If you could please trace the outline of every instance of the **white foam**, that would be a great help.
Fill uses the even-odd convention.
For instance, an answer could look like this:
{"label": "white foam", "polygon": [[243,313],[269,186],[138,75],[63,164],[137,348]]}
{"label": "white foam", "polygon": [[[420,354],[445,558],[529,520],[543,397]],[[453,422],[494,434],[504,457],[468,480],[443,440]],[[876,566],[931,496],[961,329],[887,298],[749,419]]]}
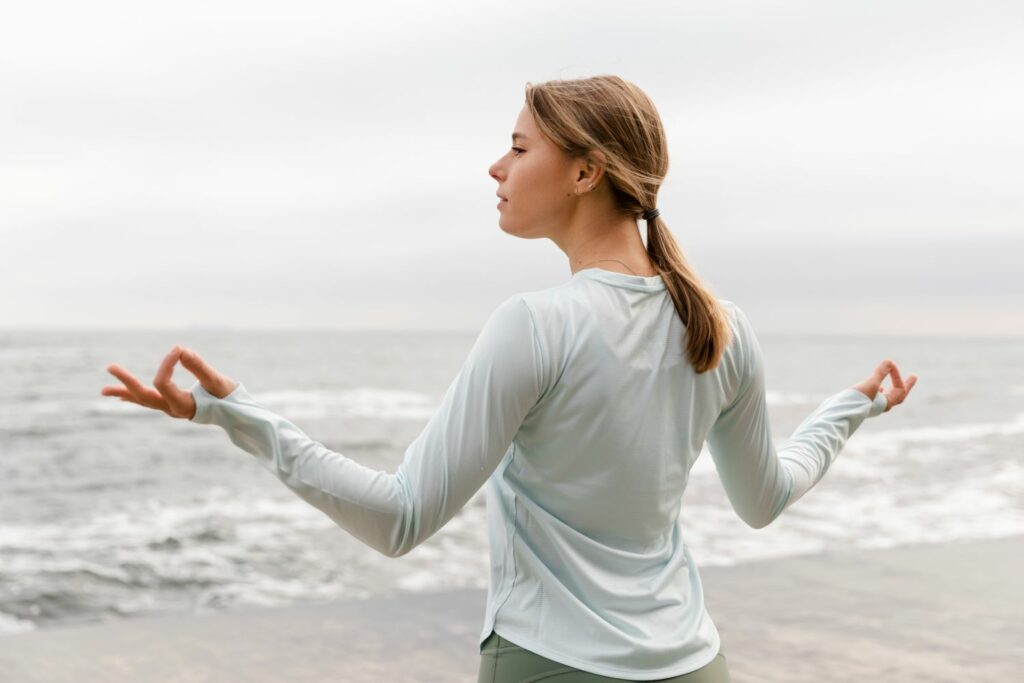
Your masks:
{"label": "white foam", "polygon": [[[826,476],[853,476],[866,477],[885,476],[888,461],[895,458],[903,461],[912,460],[927,464],[934,463],[939,455],[949,455],[949,443],[956,443],[961,456],[987,447],[985,438],[1016,436],[1024,433],[1024,412],[1004,422],[982,422],[895,429],[860,429],[847,441],[834,466]],[[706,441],[691,470],[691,476],[707,478],[718,475]],[[789,438],[774,434],[773,441],[778,449]]]}
{"label": "white foam", "polygon": [[820,396],[793,392],[786,393],[769,390],[765,392],[766,403],[770,406],[799,405],[817,405],[829,397],[825,393]]}
{"label": "white foam", "polygon": [[[326,515],[296,497],[249,497],[218,485],[198,495],[194,504],[170,505],[155,501],[51,524],[0,523],[4,578],[26,594],[80,571],[113,587],[101,597],[125,612],[150,609],[168,588],[180,587],[195,598],[194,608],[213,610],[237,604],[284,605],[298,600],[367,597],[392,590],[433,591],[461,587],[485,588],[488,575],[488,544],[483,489],[440,531],[398,563],[374,552],[337,527]],[[996,537],[1024,533],[1024,461],[989,452],[1002,447],[997,438],[1021,433],[1024,414],[1008,421],[857,432],[821,484],[765,529],[752,530],[739,519],[723,493],[705,445],[694,465],[681,510],[685,540],[700,566],[728,565],[769,558],[819,553],[834,547],[879,547]],[[958,461],[985,463],[984,468],[955,468]],[[0,617],[0,630],[26,627]],[[331,549],[315,541],[332,533]],[[907,476],[916,469],[930,476]]]}
{"label": "white foam", "polygon": [[383,419],[409,419],[413,420],[428,419],[435,412],[439,402],[434,396],[417,392],[364,387],[348,390],[280,390],[252,394],[256,400],[283,415],[307,418],[320,418],[337,415]]}
{"label": "white foam", "polygon": [[12,634],[28,632],[36,629],[35,624],[31,621],[19,619],[19,618],[4,612],[0,612],[0,634]]}
{"label": "white foam", "polygon": [[[102,591],[93,588],[93,599],[116,605],[120,612],[153,611],[155,602],[175,587],[194,596],[191,608],[201,612],[241,604],[263,606],[288,605],[296,601],[368,597],[393,590],[428,591],[464,587],[486,588],[488,561],[483,488],[440,532],[410,552],[401,564],[369,550],[319,511],[300,499],[246,499],[219,486],[206,492],[196,505],[166,505],[154,500],[131,510],[106,512],[74,523],[20,525],[0,523],[0,547],[4,552],[3,576],[25,596],[47,591],[55,583],[68,584],[68,575],[85,574],[106,584]],[[324,533],[336,533],[337,546],[327,547],[315,541]],[[155,609],[180,609],[180,605],[164,604]],[[169,537],[178,541],[167,546]]]}
{"label": "white foam", "polygon": [[81,359],[86,353],[86,349],[79,347],[35,346],[28,347],[0,347],[0,363],[15,362],[22,362],[40,360],[67,359]]}
{"label": "white foam", "polygon": [[883,547],[999,537],[1024,533],[1024,463],[1018,458],[1007,458],[1002,439],[1009,438],[1011,445],[1024,426],[1024,414],[1007,421],[859,432],[848,442],[822,482],[765,529],[753,530],[743,524],[732,510],[717,478],[706,444],[694,466],[681,511],[689,542],[702,566],[738,563],[757,559],[820,552],[830,547]]}
{"label": "white foam", "polygon": [[[436,396],[417,392],[364,387],[350,390],[282,390],[251,393],[255,400],[288,419],[318,419],[336,417],[413,420],[427,420],[436,412],[440,402]],[[130,415],[151,411],[140,411],[139,406],[110,397],[101,397],[84,403],[87,414]],[[19,410],[35,414],[46,415],[61,414],[70,411],[77,413],[82,410],[82,400],[71,402],[48,401],[26,402]]]}
{"label": "white foam", "polygon": [[875,445],[882,442],[896,446],[909,443],[935,442],[948,443],[952,441],[972,441],[991,436],[1014,436],[1024,433],[1024,413],[1020,413],[1011,419],[1003,422],[982,422],[953,424],[940,426],[926,426],[900,429],[872,430],[862,435],[858,432],[854,438],[862,445],[868,443]]}

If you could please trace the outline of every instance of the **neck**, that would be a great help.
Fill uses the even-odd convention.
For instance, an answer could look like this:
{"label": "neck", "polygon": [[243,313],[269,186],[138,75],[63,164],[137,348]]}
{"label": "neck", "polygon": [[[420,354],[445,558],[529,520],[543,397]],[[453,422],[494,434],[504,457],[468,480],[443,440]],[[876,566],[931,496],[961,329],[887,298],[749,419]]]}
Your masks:
{"label": "neck", "polygon": [[564,244],[558,244],[568,257],[570,268],[572,274],[596,261],[601,262],[594,265],[603,269],[644,276],[654,276],[658,272],[651,262],[640,235],[636,222],[628,218],[609,225],[599,226],[592,224],[585,229],[580,228],[567,235]]}

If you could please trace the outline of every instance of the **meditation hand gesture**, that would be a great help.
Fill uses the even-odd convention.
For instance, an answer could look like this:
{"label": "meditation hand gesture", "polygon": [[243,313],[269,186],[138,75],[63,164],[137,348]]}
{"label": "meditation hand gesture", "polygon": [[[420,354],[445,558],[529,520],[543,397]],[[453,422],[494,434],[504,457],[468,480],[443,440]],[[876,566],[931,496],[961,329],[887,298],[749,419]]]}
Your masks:
{"label": "meditation hand gesture", "polygon": [[873,400],[881,389],[881,385],[886,376],[891,375],[893,386],[887,390],[882,392],[887,400],[887,406],[883,412],[888,412],[893,407],[902,403],[915,384],[917,379],[916,375],[910,375],[905,384],[894,361],[888,359],[881,362],[870,377],[853,387]]}
{"label": "meditation hand gesture", "polygon": [[178,361],[197,378],[203,389],[218,398],[223,398],[232,392],[237,385],[229,378],[211,367],[192,350],[175,345],[163,360],[153,380],[154,388],[147,387],[132,374],[117,364],[107,366],[108,371],[123,382],[123,386],[106,386],[101,389],[102,395],[115,397],[150,408],[163,411],[172,417],[191,420],[195,416],[196,408],[195,401],[190,391],[181,389],[172,381],[173,371]]}

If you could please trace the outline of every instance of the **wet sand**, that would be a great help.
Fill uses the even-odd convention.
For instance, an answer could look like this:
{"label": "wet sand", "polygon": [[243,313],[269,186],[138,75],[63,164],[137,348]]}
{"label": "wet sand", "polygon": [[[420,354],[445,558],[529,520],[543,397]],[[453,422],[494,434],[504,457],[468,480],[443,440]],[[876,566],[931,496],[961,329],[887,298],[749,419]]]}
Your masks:
{"label": "wet sand", "polygon": [[[1024,663],[1024,535],[998,539],[844,552],[761,561],[734,567],[712,567],[701,570],[709,610],[719,629],[735,683],[886,681],[902,683],[1017,680]],[[249,608],[205,616],[156,616],[90,626],[69,626],[0,637],[0,681],[13,683],[102,681],[111,683],[244,681],[251,683],[291,681],[475,681],[479,659],[477,640],[482,623],[486,593],[480,589],[277,608]]]}

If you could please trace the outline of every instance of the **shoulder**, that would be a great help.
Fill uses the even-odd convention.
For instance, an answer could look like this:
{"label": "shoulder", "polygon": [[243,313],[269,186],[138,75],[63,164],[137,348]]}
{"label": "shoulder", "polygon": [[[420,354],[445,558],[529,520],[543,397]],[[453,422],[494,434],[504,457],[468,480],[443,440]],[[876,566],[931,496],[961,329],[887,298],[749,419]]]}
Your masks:
{"label": "shoulder", "polygon": [[745,338],[751,329],[750,322],[742,308],[734,302],[728,299],[718,298],[717,300],[726,314],[729,323],[734,333]]}
{"label": "shoulder", "polygon": [[749,367],[752,354],[751,350],[756,344],[756,336],[746,314],[742,308],[732,300],[717,298],[725,314],[731,331],[731,337],[723,355],[727,367],[734,375],[743,376]]}
{"label": "shoulder", "polygon": [[486,320],[478,338],[478,343],[501,350],[533,343],[538,335],[538,326],[533,308],[524,293],[516,293],[506,298],[495,307]]}
{"label": "shoulder", "polygon": [[539,331],[527,297],[519,293],[506,297],[490,314],[470,352],[469,365],[476,368],[485,368],[486,383],[504,383],[505,388],[514,387],[513,391],[540,392],[546,381],[545,344]]}
{"label": "shoulder", "polygon": [[571,314],[566,313],[576,307],[586,305],[586,299],[581,289],[587,282],[582,278],[575,278],[556,285],[544,288],[519,292],[511,298],[520,299],[532,316],[539,329],[555,327],[560,328],[567,317],[571,318]]}
{"label": "shoulder", "polygon": [[488,325],[509,325],[526,329],[531,329],[534,325],[534,314],[533,309],[525,293],[516,293],[509,296],[499,303],[489,316]]}
{"label": "shoulder", "polygon": [[730,300],[722,298],[717,298],[718,303],[728,312],[731,317],[735,318],[741,311],[738,305],[734,302]]}
{"label": "shoulder", "polygon": [[564,305],[557,300],[555,290],[561,289],[562,285],[541,290],[524,291],[513,294],[499,304],[492,314],[488,324],[492,333],[503,338],[497,342],[506,345],[524,346],[528,345],[534,349],[536,363],[546,366],[553,353],[559,346],[559,341],[564,335],[567,316],[563,313]]}

